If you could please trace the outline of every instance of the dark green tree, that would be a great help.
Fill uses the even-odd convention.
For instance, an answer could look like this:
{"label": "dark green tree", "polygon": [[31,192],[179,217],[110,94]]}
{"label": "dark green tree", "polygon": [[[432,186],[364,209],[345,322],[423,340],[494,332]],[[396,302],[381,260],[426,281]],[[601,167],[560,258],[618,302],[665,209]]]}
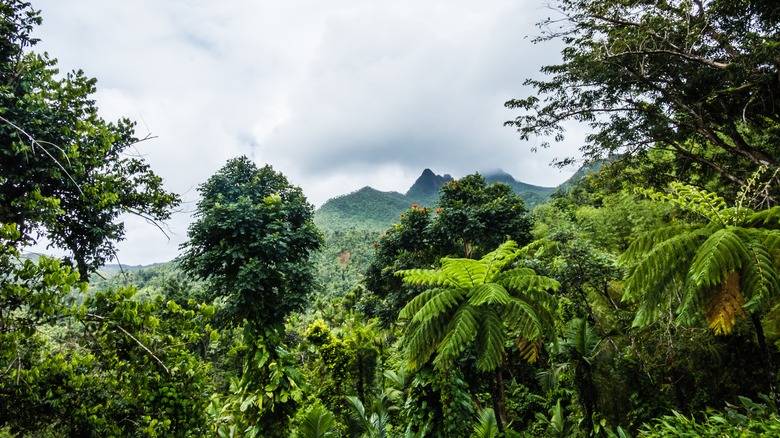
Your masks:
{"label": "dark green tree", "polygon": [[[644,168],[654,179],[675,178],[691,183],[712,183],[724,195],[734,192],[761,166],[777,167],[780,154],[780,13],[774,0],[707,0],[625,1],[555,0],[551,5],[556,14],[539,25],[545,30],[537,41],[560,40],[564,45],[561,64],[543,67],[546,79],[525,81],[536,89],[537,95],[506,102],[507,107],[523,111],[518,117],[506,124],[516,127],[524,140],[536,136],[554,136],[556,142],[563,139],[564,123],[572,121],[590,124],[592,131],[581,151],[587,159],[617,158],[656,163]],[[769,196],[775,200],[779,191],[775,183]],[[648,153],[660,149],[661,154]]]}
{"label": "dark green tree", "polygon": [[122,213],[133,213],[156,223],[170,218],[171,209],[179,204],[179,197],[164,190],[162,181],[137,154],[133,154],[133,145],[142,140],[135,136],[135,124],[125,118],[111,124],[100,118],[93,96],[97,83],[79,70],[59,77],[56,60],[27,51],[38,42],[30,36],[33,28],[41,22],[39,14],[26,2],[11,0],[0,4],[2,42],[0,46],[0,223],[17,223],[21,242],[28,244],[43,235],[56,247],[69,251],[82,280],[115,255],[115,243],[124,237],[124,224],[117,220]]}
{"label": "dark green tree", "polygon": [[304,384],[293,357],[283,346],[284,318],[294,311],[302,310],[316,285],[312,255],[322,245],[322,237],[312,220],[313,206],[309,204],[299,188],[290,184],[285,176],[268,166],[259,168],[245,156],[231,160],[198,189],[202,196],[195,213],[196,220],[190,227],[180,262],[186,272],[208,283],[208,294],[215,304],[218,324],[226,328],[243,327],[243,343],[246,348],[241,378],[232,380],[229,394],[214,400],[211,410],[215,431],[221,434],[240,429],[247,436],[286,436],[289,421],[302,397]]}
{"label": "dark green tree", "polygon": [[728,207],[724,199],[712,193],[680,184],[673,184],[670,194],[651,193],[655,198],[675,204],[699,215],[703,220],[692,223],[675,223],[643,234],[634,241],[620,259],[629,269],[624,299],[637,304],[637,311],[633,323],[634,327],[645,327],[671,311],[678,317],[680,322],[690,324],[705,322],[717,334],[729,334],[740,317],[749,317],[754,326],[759,346],[764,356],[768,390],[777,398],[776,373],[771,354],[768,348],[761,319],[777,301],[780,287],[780,207],[755,212],[743,206]]}
{"label": "dark green tree", "polygon": [[189,227],[189,240],[181,247],[185,251],[180,260],[182,268],[195,277],[208,282],[211,296],[218,305],[218,315],[224,326],[233,327],[248,323],[257,334],[269,327],[281,328],[285,317],[291,312],[302,310],[316,285],[310,258],[321,246],[322,238],[312,220],[314,207],[307,202],[301,190],[288,182],[285,176],[268,166],[259,168],[246,157],[239,157],[228,161],[226,165],[199,188],[202,197],[195,212],[196,221]]}

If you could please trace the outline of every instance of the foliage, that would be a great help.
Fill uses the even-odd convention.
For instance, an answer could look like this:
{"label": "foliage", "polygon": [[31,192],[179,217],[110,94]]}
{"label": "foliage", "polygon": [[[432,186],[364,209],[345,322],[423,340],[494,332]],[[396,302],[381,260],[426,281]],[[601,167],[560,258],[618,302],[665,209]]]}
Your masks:
{"label": "foliage", "polygon": [[245,329],[242,342],[248,349],[241,377],[231,379],[229,392],[225,394],[213,394],[208,410],[214,430],[219,437],[287,437],[290,420],[294,415],[307,389],[307,385],[296,365],[295,357],[288,352],[278,338],[278,333],[270,327],[260,333],[254,332],[248,325]]}
{"label": "foliage", "polygon": [[14,227],[4,225],[2,235],[0,298],[3,304],[0,322],[0,366],[4,371],[0,378],[0,408],[5,414],[0,427],[5,426],[14,434],[60,434],[86,436],[163,436],[168,435],[199,436],[206,426],[205,409],[209,384],[205,377],[208,367],[193,352],[198,344],[217,337],[207,324],[214,309],[191,302],[183,305],[161,299],[140,301],[135,299],[136,289],[127,288],[96,293],[86,297],[81,305],[72,304],[86,285],[78,282],[79,275],[56,260],[42,257],[36,262],[19,259],[19,253],[7,243],[16,239],[20,233]]}
{"label": "foliage", "polygon": [[226,165],[198,189],[202,196],[195,213],[196,220],[190,227],[188,233],[189,241],[181,246],[185,251],[180,260],[182,268],[196,278],[206,280],[224,326],[237,326],[247,322],[259,331],[264,327],[282,324],[283,318],[291,312],[303,308],[309,295],[315,288],[314,271],[309,257],[322,245],[322,237],[312,221],[313,208],[306,200],[299,188],[291,185],[284,176],[268,166],[259,169],[246,156],[228,160]]}
{"label": "foliage", "polygon": [[450,256],[471,258],[480,257],[506,240],[513,239],[523,245],[530,240],[530,221],[521,198],[513,193],[507,185],[502,183],[488,184],[480,174],[474,174],[446,184],[440,188],[440,197],[437,209],[433,210],[415,205],[400,216],[399,222],[382,235],[376,245],[376,255],[367,269],[364,282],[369,292],[382,300],[378,308],[364,309],[369,316],[378,316],[385,326],[395,321],[399,311],[419,290],[402,284],[394,274],[397,270],[434,267],[442,257]]}
{"label": "foliage", "polygon": [[729,405],[722,411],[711,409],[707,410],[703,419],[690,418],[675,411],[668,415],[655,419],[652,423],[644,425],[638,436],[643,437],[697,437],[701,436],[720,437],[738,437],[773,436],[780,433],[780,417],[774,404],[768,397],[762,394],[763,403],[757,403],[746,397],[740,397],[741,406]]}
{"label": "foliage", "polygon": [[780,291],[777,268],[780,261],[780,207],[754,212],[744,207],[727,207],[724,199],[708,192],[679,184],[672,184],[673,192],[667,195],[658,194],[654,196],[702,215],[706,222],[691,224],[673,224],[644,234],[635,240],[621,258],[621,262],[631,267],[624,299],[640,304],[633,325],[645,326],[659,317],[662,309],[670,307],[689,321],[702,316],[716,333],[728,334],[739,316],[758,313],[767,308]]}
{"label": "foliage", "polygon": [[752,0],[737,2],[726,0],[699,1],[679,0],[652,2],[557,0],[550,6],[560,13],[540,23],[544,33],[537,41],[560,40],[565,46],[562,52],[562,63],[542,68],[548,79],[527,81],[540,95],[506,102],[507,107],[524,111],[516,119],[506,123],[517,128],[523,138],[553,135],[556,141],[562,140],[564,122],[573,121],[589,124],[593,132],[581,150],[587,159],[616,158],[629,159],[646,164],[653,159],[647,152],[654,148],[670,152],[673,158],[652,171],[685,181],[715,179],[734,188],[744,185],[752,172],[762,165],[777,167],[780,114],[777,59],[780,48],[780,15],[773,0]]}
{"label": "foliage", "polygon": [[93,96],[97,82],[78,70],[59,77],[56,60],[26,51],[38,42],[31,37],[32,29],[41,22],[39,14],[26,2],[11,0],[1,4],[3,44],[0,48],[0,149],[0,222],[18,224],[21,243],[30,244],[42,233],[52,245],[69,252],[82,280],[86,281],[91,273],[115,256],[115,243],[124,237],[124,224],[116,221],[122,213],[132,213],[154,222],[169,219],[171,209],[179,204],[179,197],[164,190],[162,181],[142,158],[133,152],[133,145],[142,140],[135,136],[135,124],[126,118],[111,124],[99,117]]}
{"label": "foliage", "polygon": [[479,416],[478,423],[474,426],[473,437],[476,438],[497,438],[499,435],[499,430],[497,424],[495,413],[491,408],[486,408],[479,412]]}

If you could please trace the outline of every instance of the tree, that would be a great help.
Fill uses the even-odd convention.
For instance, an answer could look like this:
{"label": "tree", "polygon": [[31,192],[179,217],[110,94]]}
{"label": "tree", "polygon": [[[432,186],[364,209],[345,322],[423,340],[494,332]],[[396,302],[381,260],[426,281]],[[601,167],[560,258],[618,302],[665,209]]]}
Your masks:
{"label": "tree", "polygon": [[780,290],[780,207],[755,212],[743,206],[727,207],[725,200],[717,195],[678,183],[672,185],[673,192],[666,195],[655,193],[653,197],[673,203],[701,216],[705,221],[693,223],[678,223],[656,229],[639,236],[622,256],[620,261],[630,268],[623,299],[638,304],[633,326],[644,327],[656,320],[671,309],[685,324],[704,320],[716,334],[729,334],[739,317],[749,316],[755,328],[759,345],[764,355],[769,389],[776,398],[775,372],[765,338],[760,316],[775,303]]}
{"label": "tree", "polygon": [[162,181],[139,156],[132,154],[132,146],[142,140],[135,136],[135,124],[125,118],[111,124],[100,118],[92,96],[97,82],[78,70],[59,78],[56,62],[47,56],[25,52],[38,42],[30,36],[33,28],[41,22],[39,14],[26,2],[12,0],[0,4],[2,42],[0,46],[0,210],[0,223],[18,224],[21,244],[28,244],[43,234],[56,247],[69,251],[82,280],[86,281],[90,273],[115,256],[115,243],[124,237],[124,224],[116,221],[122,213],[133,213],[156,223],[168,219],[171,211],[180,201],[178,196],[164,190]]}
{"label": "tree", "polygon": [[229,394],[223,398],[216,397],[211,409],[215,429],[219,434],[238,429],[248,436],[286,436],[288,418],[295,413],[295,403],[301,401],[305,383],[296,367],[295,360],[283,346],[284,318],[294,311],[303,309],[311,292],[315,289],[314,268],[311,256],[322,245],[322,237],[313,222],[313,206],[307,202],[300,189],[290,184],[285,177],[268,166],[259,168],[245,156],[231,160],[199,188],[202,197],[197,206],[194,222],[188,230],[189,240],[181,246],[185,251],[180,260],[183,269],[195,277],[208,282],[208,291],[217,308],[217,320],[222,327],[232,328],[244,325],[243,340],[246,350],[241,378],[232,380]]}
{"label": "tree", "polygon": [[[560,15],[540,23],[547,30],[537,41],[561,40],[564,44],[561,64],[543,67],[542,72],[552,77],[542,80],[526,80],[540,95],[508,101],[505,106],[524,112],[506,125],[517,127],[522,139],[554,135],[556,142],[563,139],[563,123],[570,121],[588,123],[593,130],[581,150],[586,159],[656,160],[658,168],[648,170],[657,174],[671,173],[672,177],[698,183],[716,182],[716,190],[728,185],[731,192],[746,182],[753,171],[762,166],[777,167],[780,149],[780,13],[774,0],[712,0],[624,1],[556,0],[553,5]],[[777,175],[773,174],[771,198],[777,199]],[[652,157],[652,150],[669,151],[667,155]]]}
{"label": "tree", "polygon": [[181,267],[196,278],[208,281],[211,296],[219,305],[219,314],[224,325],[235,327],[246,322],[256,333],[262,333],[264,328],[281,327],[284,319],[290,312],[302,310],[310,293],[316,288],[310,256],[322,245],[322,238],[312,220],[314,207],[307,202],[300,189],[290,184],[285,177],[268,166],[258,168],[246,156],[228,160],[226,165],[199,188],[202,197],[195,212],[196,221],[190,226],[188,233],[189,240],[182,245]]}
{"label": "tree", "polygon": [[553,325],[552,312],[556,307],[556,299],[546,291],[560,286],[555,280],[535,274],[531,269],[518,267],[504,270],[523,253],[514,241],[508,241],[478,260],[463,258],[445,258],[441,260],[441,268],[436,270],[426,269],[401,270],[396,273],[407,283],[432,287],[410,301],[400,312],[399,319],[408,321],[403,340],[405,357],[410,369],[415,370],[426,364],[433,355],[433,365],[440,370],[451,368],[467,348],[476,346],[476,363],[479,371],[496,371],[496,387],[493,395],[494,409],[499,418],[499,427],[502,431],[506,418],[504,406],[502,366],[504,361],[505,343],[510,336],[518,344],[525,359],[535,361],[539,354],[544,336],[549,333]]}

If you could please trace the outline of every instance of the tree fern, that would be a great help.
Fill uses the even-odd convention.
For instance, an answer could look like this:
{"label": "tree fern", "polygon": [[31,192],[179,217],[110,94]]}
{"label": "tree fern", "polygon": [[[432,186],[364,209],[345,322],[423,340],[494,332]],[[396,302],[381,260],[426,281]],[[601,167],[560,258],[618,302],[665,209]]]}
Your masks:
{"label": "tree fern", "polygon": [[703,319],[716,334],[729,334],[739,317],[750,315],[757,333],[757,338],[772,376],[768,380],[771,392],[775,393],[774,372],[764,341],[764,336],[759,314],[766,311],[775,302],[780,290],[780,207],[754,212],[741,206],[728,207],[723,199],[706,191],[674,183],[672,193],[667,195],[650,195],[656,199],[672,202],[707,219],[706,223],[668,226],[636,238],[619,261],[629,268],[624,300],[638,303],[633,325],[641,327],[654,321],[663,313],[673,309],[683,324]]}
{"label": "tree fern", "polygon": [[[407,284],[436,286],[416,296],[400,312],[399,319],[408,322],[401,342],[408,370],[414,371],[422,367],[433,357],[433,366],[440,370],[450,370],[468,347],[477,346],[477,369],[501,372],[508,332],[512,334],[525,348],[521,354],[531,362],[538,357],[542,335],[552,327],[552,313],[557,305],[556,300],[547,291],[559,288],[557,281],[537,275],[528,268],[505,270],[523,252],[514,242],[508,241],[478,260],[449,258],[442,259],[439,270],[403,270],[395,273]],[[500,410],[503,403],[495,403]]]}

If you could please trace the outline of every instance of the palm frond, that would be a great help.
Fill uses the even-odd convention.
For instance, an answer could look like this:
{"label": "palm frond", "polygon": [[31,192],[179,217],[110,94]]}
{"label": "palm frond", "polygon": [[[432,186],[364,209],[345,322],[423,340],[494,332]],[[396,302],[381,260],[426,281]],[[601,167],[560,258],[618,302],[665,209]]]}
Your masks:
{"label": "palm frond", "polygon": [[438,346],[437,351],[437,355],[433,363],[439,369],[449,369],[463,350],[470,345],[477,335],[479,324],[478,320],[479,312],[475,307],[467,305],[462,305],[454,314],[451,321],[446,330],[446,334]]}
{"label": "palm frond", "polygon": [[474,426],[473,435],[474,438],[496,438],[500,435],[494,410],[491,408],[485,408],[479,412],[478,423]]}
{"label": "palm frond", "polygon": [[296,435],[299,438],[326,438],[334,435],[333,427],[334,423],[334,417],[332,413],[326,409],[320,406],[314,406],[305,416],[302,420]]}
{"label": "palm frond", "polygon": [[566,334],[566,342],[569,347],[573,348],[576,353],[588,362],[597,352],[602,340],[595,334],[592,328],[588,323],[587,318],[575,318],[569,322]]}
{"label": "palm frond", "polygon": [[506,335],[503,322],[499,314],[491,309],[487,309],[482,313],[481,326],[477,339],[477,368],[482,371],[491,371],[496,369],[501,363],[505,349],[504,342]]}

